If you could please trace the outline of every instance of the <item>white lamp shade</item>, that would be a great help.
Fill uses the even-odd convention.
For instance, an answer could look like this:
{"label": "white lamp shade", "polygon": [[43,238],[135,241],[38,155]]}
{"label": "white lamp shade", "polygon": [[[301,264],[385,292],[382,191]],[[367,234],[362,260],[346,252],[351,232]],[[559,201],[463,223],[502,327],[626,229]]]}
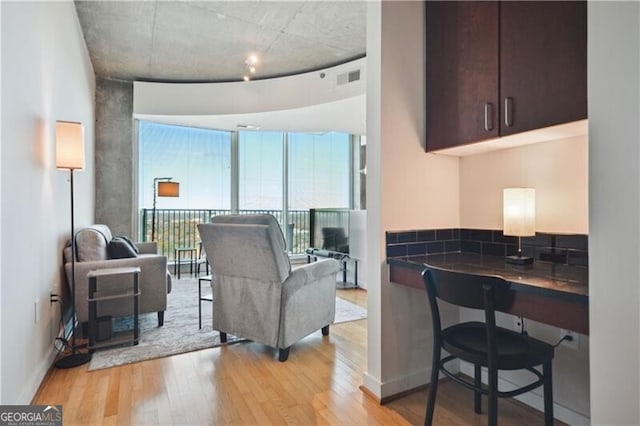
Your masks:
{"label": "white lamp shade", "polygon": [[505,188],[503,194],[503,234],[507,236],[514,236],[523,237],[535,235],[535,189],[531,188]]}
{"label": "white lamp shade", "polygon": [[85,165],[84,132],[84,127],[82,123],[61,121],[56,121],[56,168],[61,169],[68,169],[79,170],[84,169]]}

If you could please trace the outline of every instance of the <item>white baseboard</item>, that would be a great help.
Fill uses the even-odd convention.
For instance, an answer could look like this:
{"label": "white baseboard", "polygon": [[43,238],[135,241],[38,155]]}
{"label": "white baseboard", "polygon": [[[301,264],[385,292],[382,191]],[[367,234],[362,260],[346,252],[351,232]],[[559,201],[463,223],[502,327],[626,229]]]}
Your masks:
{"label": "white baseboard", "polygon": [[[363,375],[363,385],[372,393],[380,399],[383,399],[397,395],[407,391],[415,389],[428,384],[430,379],[431,371],[430,365],[429,367],[419,370],[407,375],[398,377],[382,382],[367,373]],[[451,371],[458,372],[452,362]],[[441,373],[439,377],[442,378],[445,376]]]}
{"label": "white baseboard", "polygon": [[57,354],[56,349],[52,346],[49,351],[34,371],[19,397],[15,404],[26,405],[30,404],[35,396],[49,369],[52,365]]}
{"label": "white baseboard", "polygon": [[375,396],[379,399],[381,399],[382,385],[380,381],[376,378],[370,375],[369,373],[365,372],[363,375],[363,385],[371,394]]}
{"label": "white baseboard", "polygon": [[383,399],[418,387],[423,386],[429,382],[431,371],[431,367],[413,372],[412,374],[399,377],[389,380],[383,382],[381,386],[381,393]]}
{"label": "white baseboard", "polygon": [[[589,425],[591,420],[587,417],[564,406],[554,403],[554,417],[557,419],[570,425]],[[517,400],[542,412],[544,404],[542,396],[532,392],[528,392],[515,397]],[[460,371],[470,377],[473,377],[474,373],[473,365],[467,362],[460,361]],[[520,386],[506,379],[499,377],[498,382],[500,389],[513,389]],[[487,378],[486,373],[483,369],[483,383],[487,383]]]}

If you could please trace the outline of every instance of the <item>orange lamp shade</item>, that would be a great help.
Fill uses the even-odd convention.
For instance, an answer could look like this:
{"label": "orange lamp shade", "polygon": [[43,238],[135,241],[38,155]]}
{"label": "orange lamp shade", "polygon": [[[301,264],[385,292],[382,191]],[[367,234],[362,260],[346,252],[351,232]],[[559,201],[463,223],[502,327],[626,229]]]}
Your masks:
{"label": "orange lamp shade", "polygon": [[163,197],[179,197],[179,182],[158,182],[158,196]]}

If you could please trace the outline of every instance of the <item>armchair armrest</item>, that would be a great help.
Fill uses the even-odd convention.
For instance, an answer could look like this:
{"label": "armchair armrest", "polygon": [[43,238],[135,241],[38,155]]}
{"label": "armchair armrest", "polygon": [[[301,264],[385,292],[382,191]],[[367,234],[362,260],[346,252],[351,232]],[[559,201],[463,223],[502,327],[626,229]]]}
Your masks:
{"label": "armchair armrest", "polygon": [[[167,256],[142,254],[140,257],[94,261],[76,262],[76,293],[75,298],[77,315],[80,322],[87,321],[87,274],[92,270],[106,268],[113,268],[137,266],[141,268],[140,279],[140,290],[142,294],[140,313],[165,311],[168,290],[167,271]],[[121,281],[119,277],[108,277],[103,280],[104,285],[119,288]],[[70,282],[72,263],[65,263],[65,270],[68,281]]]}
{"label": "armchair armrest", "polygon": [[334,322],[335,314],[336,276],[339,269],[339,262],[333,259],[325,259],[293,269],[287,280],[283,283],[281,297],[281,306],[278,348],[287,348],[303,337]]}
{"label": "armchair armrest", "polygon": [[[166,256],[154,255],[144,255],[136,257],[95,261],[76,262],[76,274],[86,271],[87,273],[92,270],[106,268],[116,268],[137,266],[149,268],[160,268],[161,271],[166,272],[166,268],[167,260]],[[71,263],[67,263],[66,265],[70,271]]]}
{"label": "armchair armrest", "polygon": [[340,265],[339,262],[333,259],[323,259],[315,262],[299,266],[293,269],[289,277],[283,284],[283,298],[286,298],[302,287],[313,283],[328,275],[336,275],[340,269]]}

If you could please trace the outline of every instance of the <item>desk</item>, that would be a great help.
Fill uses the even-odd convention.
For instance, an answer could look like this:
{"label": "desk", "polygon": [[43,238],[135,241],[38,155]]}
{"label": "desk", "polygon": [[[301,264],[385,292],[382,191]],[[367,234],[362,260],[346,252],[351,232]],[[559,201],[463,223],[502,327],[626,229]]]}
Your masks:
{"label": "desk", "polygon": [[391,258],[386,261],[390,267],[390,281],[399,284],[419,289],[425,291],[421,272],[429,265],[469,273],[498,275],[510,282],[514,295],[512,302],[505,312],[550,325],[588,335],[589,330],[588,283],[588,269],[584,267],[563,265],[544,262],[535,262],[532,266],[524,267],[507,264],[502,257],[464,253],[452,253],[447,254]]}

